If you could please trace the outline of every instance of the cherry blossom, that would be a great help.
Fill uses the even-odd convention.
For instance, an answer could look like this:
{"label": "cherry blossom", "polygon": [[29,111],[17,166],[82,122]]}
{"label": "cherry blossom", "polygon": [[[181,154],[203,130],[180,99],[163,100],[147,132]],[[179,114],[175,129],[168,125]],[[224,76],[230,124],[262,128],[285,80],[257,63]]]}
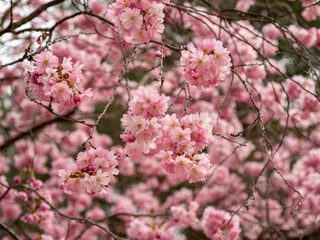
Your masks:
{"label": "cherry blossom", "polygon": [[57,103],[62,103],[68,107],[74,107],[84,101],[87,101],[92,95],[91,89],[84,90],[80,87],[80,83],[83,78],[81,74],[84,65],[82,65],[78,62],[74,64],[71,62],[72,58],[64,58],[60,66],[57,57],[51,51],[44,51],[35,56],[35,68],[28,72],[32,74],[30,79],[27,73],[26,80],[29,84],[29,90],[33,96],[42,101]]}
{"label": "cherry blossom", "polygon": [[181,76],[193,85],[198,86],[202,86],[206,88],[213,86],[217,86],[221,81],[225,79],[230,72],[230,68],[231,64],[230,62],[229,51],[225,48],[223,46],[222,42],[218,40],[202,40],[199,44],[197,49],[193,47],[188,47],[188,51],[182,51],[182,56],[180,60],[181,67],[180,72]]}
{"label": "cherry blossom", "polygon": [[116,157],[113,152],[110,152],[101,148],[94,149],[92,148],[86,151],[78,153],[76,164],[77,163],[78,171],[74,172],[70,172],[69,170],[59,169],[59,176],[63,179],[59,187],[64,190],[67,194],[86,192],[90,194],[101,193],[107,193],[108,188],[108,184],[114,179],[113,175],[118,175],[119,171],[115,168],[118,164]]}
{"label": "cherry blossom", "polygon": [[142,1],[138,1],[130,0],[128,1],[116,1],[116,3],[111,4],[108,13],[112,16],[111,20],[115,25],[120,33],[124,35],[132,36],[136,42],[142,43],[144,42],[148,42],[152,39],[161,39],[161,34],[164,30],[163,20],[164,16],[163,10],[165,6],[157,1],[148,0]]}

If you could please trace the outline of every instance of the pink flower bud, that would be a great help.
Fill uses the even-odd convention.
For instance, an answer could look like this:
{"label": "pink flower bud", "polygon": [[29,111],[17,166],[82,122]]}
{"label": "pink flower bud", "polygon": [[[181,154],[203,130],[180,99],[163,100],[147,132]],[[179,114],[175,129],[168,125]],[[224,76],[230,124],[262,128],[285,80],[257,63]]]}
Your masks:
{"label": "pink flower bud", "polygon": [[36,41],[38,43],[36,44],[41,44],[41,36],[39,36]]}
{"label": "pink flower bud", "polygon": [[94,171],[94,166],[93,165],[89,165],[88,167],[89,171]]}
{"label": "pink flower bud", "polygon": [[60,189],[64,189],[65,187],[65,183],[63,182],[61,183],[60,183],[59,187]]}
{"label": "pink flower bud", "polygon": [[15,176],[13,179],[14,183],[19,184],[20,184],[21,180],[21,176],[19,175]]}
{"label": "pink flower bud", "polygon": [[[156,51],[155,53],[155,57],[161,57],[162,55],[160,51]],[[163,58],[165,56],[163,53]]]}
{"label": "pink flower bud", "polygon": [[120,136],[124,142],[129,143],[134,142],[135,141],[135,137],[131,134],[129,135],[125,134],[121,134],[121,136]]}

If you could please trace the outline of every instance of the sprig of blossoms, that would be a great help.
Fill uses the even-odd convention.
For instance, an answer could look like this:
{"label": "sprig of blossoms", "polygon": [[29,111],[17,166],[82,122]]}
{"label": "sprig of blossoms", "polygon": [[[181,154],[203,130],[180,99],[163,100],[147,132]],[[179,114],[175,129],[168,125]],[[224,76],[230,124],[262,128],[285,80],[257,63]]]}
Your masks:
{"label": "sprig of blossoms", "polygon": [[115,3],[111,4],[108,12],[112,17],[111,19],[121,34],[131,36],[139,43],[148,42],[152,39],[160,39],[164,29],[163,20],[165,16],[163,10],[165,5],[157,1],[145,0],[141,1],[127,0],[119,0]]}
{"label": "sprig of blossoms", "polygon": [[99,147],[100,148],[94,149],[92,148],[84,152],[80,152],[77,156],[76,164],[77,164],[78,171],[74,172],[69,172],[68,170],[60,169],[59,172],[59,176],[63,179],[61,185],[60,183],[60,188],[64,190],[68,194],[84,192],[91,194],[102,192],[103,193],[107,193],[108,188],[108,184],[112,181],[114,177],[113,175],[118,175],[119,171],[115,168],[118,164],[118,161],[116,160],[116,156],[113,151],[108,151]]}
{"label": "sprig of blossoms", "polygon": [[127,144],[125,149],[130,153],[131,157],[136,158],[140,155],[140,159],[142,154],[148,154],[152,150],[156,149],[156,143],[161,137],[161,125],[159,124],[159,120],[168,108],[168,104],[169,98],[163,94],[160,96],[156,89],[149,87],[139,87],[139,89],[134,93],[133,98],[129,103],[129,109],[128,114],[124,114],[123,118],[121,120],[125,129],[125,133],[120,136]]}
{"label": "sprig of blossoms", "polygon": [[58,57],[49,51],[44,51],[34,57],[35,62],[35,66],[29,66],[28,71],[32,74],[30,80],[28,75],[26,80],[29,81],[29,90],[33,96],[41,101],[45,101],[55,103],[62,103],[68,107],[72,107],[76,106],[82,102],[88,100],[92,95],[91,89],[83,90],[79,85],[83,79],[82,70],[84,66],[77,61],[74,65],[72,62],[72,58],[64,58],[61,64],[59,62]]}
{"label": "sprig of blossoms", "polygon": [[209,116],[206,112],[199,114],[189,114],[178,120],[175,115],[167,115],[161,120],[163,132],[162,135],[162,141],[160,146],[162,147],[156,157],[160,160],[162,165],[167,172],[171,174],[175,174],[189,181],[189,183],[203,181],[209,172],[211,165],[208,154],[200,153],[203,149],[211,143],[213,139],[212,132],[213,125]]}
{"label": "sprig of blossoms", "polygon": [[169,98],[164,95],[159,95],[157,91],[153,88],[139,87],[138,91],[133,94],[133,98],[129,103],[129,109],[128,114],[125,114],[121,120],[125,131],[120,137],[126,142],[125,151],[133,160],[138,162],[147,157],[156,157],[161,163],[165,171],[170,174],[175,174],[191,182],[203,181],[208,173],[211,166],[208,154],[198,153],[211,143],[213,139],[212,132],[213,125],[208,114],[204,113],[187,115],[180,119],[177,118],[175,114],[171,115],[164,115],[168,107],[168,102]]}
{"label": "sprig of blossoms", "polygon": [[200,86],[207,88],[211,86],[216,86],[230,73],[231,61],[228,50],[223,47],[223,43],[221,41],[213,39],[214,40],[204,40],[199,43],[198,48],[191,46],[188,47],[188,51],[186,50],[182,51],[180,61],[181,66],[180,71],[181,76],[191,84],[191,85]]}

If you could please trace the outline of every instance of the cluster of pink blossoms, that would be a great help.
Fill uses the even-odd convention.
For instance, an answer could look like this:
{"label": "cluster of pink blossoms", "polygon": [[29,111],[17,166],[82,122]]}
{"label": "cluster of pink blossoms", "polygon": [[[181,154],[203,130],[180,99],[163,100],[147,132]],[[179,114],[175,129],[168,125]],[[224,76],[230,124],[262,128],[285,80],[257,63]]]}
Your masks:
{"label": "cluster of pink blossoms", "polygon": [[222,210],[218,210],[213,207],[207,207],[204,212],[203,215],[202,221],[203,227],[204,232],[207,237],[213,240],[219,239],[220,240],[233,240],[238,239],[239,235],[241,231],[240,226],[240,220],[238,216],[233,216],[232,220],[229,225],[228,223],[231,218],[230,214],[227,212]]}
{"label": "cluster of pink blossoms", "polygon": [[83,90],[79,85],[83,78],[82,73],[83,65],[77,62],[74,65],[71,58],[64,58],[61,64],[60,64],[57,56],[53,55],[53,53],[49,51],[44,51],[34,57],[35,62],[35,66],[29,65],[27,69],[32,74],[30,80],[28,75],[26,80],[29,80],[29,90],[33,96],[41,101],[45,101],[55,103],[64,103],[65,106],[69,107],[73,107],[84,101],[87,101],[92,95],[91,89]]}
{"label": "cluster of pink blossoms", "polygon": [[107,193],[108,185],[113,179],[113,175],[118,175],[119,171],[115,168],[118,164],[118,161],[116,160],[116,156],[113,151],[108,151],[103,149],[99,147],[100,148],[94,149],[92,148],[84,152],[80,152],[77,156],[77,160],[76,162],[78,171],[72,172],[62,169],[59,170],[59,175],[63,180],[59,187],[68,194],[86,192],[90,194],[93,194],[101,192],[103,193]]}
{"label": "cluster of pink blossoms", "polygon": [[217,86],[220,82],[220,81],[225,79],[230,72],[231,62],[229,55],[229,51],[223,47],[223,43],[221,41],[213,39],[214,40],[204,40],[199,43],[198,48],[192,46],[188,46],[188,51],[184,50],[180,59],[180,63],[183,68],[180,68],[180,72],[183,78],[188,81],[191,85],[200,86],[207,88],[211,86]]}
{"label": "cluster of pink blossoms", "polygon": [[212,133],[213,126],[209,115],[205,113],[187,115],[178,120],[175,114],[169,115],[164,115],[168,107],[168,102],[169,98],[164,95],[159,95],[156,89],[152,88],[139,87],[138,91],[133,95],[133,99],[129,103],[129,113],[124,115],[121,121],[126,132],[120,136],[127,143],[124,150],[133,160],[138,162],[147,157],[154,157],[159,160],[168,174],[175,174],[192,182],[203,181],[211,166],[208,155],[204,153],[198,153],[211,143],[213,138]]}
{"label": "cluster of pink blossoms", "polygon": [[[117,0],[116,3],[111,4],[108,13],[112,16],[111,20],[115,25],[120,33],[125,36],[130,36],[134,37],[135,41],[142,43],[150,41],[150,39],[160,39],[164,29],[163,20],[165,16],[163,10],[165,5],[156,1],[148,0],[139,1],[129,0]],[[169,2],[168,0],[163,2]]]}

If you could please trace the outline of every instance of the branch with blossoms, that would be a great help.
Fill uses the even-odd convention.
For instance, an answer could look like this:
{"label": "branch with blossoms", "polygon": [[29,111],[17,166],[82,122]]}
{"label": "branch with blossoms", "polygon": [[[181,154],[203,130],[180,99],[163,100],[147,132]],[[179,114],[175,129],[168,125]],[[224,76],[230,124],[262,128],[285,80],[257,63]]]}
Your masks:
{"label": "branch with blossoms", "polygon": [[[7,188],[7,190],[1,197],[0,201],[8,194],[11,189],[17,189],[22,188],[28,191],[35,193],[36,196],[48,205],[51,209],[53,211],[59,215],[70,220],[78,221],[81,223],[85,224],[89,224],[92,226],[96,226],[104,231],[115,239],[123,239],[117,236],[105,227],[100,225],[99,223],[111,218],[121,216],[126,216],[143,217],[141,218],[147,217],[152,218],[169,216],[170,214],[169,213],[153,214],[140,214],[132,213],[120,212],[112,214],[101,219],[99,219],[95,221],[93,221],[88,218],[72,217],[67,215],[63,213],[57,208],[54,206],[44,197],[35,189],[31,188],[30,186],[24,185],[17,185],[7,186],[7,185],[0,182],[0,183],[3,187]],[[6,231],[15,239],[19,239],[19,238],[9,227],[2,223],[1,223],[0,227],[4,229]]]}
{"label": "branch with blossoms", "polygon": [[55,207],[45,198],[34,189],[28,186],[23,185],[11,186],[7,186],[4,184],[0,182],[0,184],[8,189],[8,190],[12,188],[17,188],[22,187],[27,190],[35,193],[37,197],[38,197],[44,202],[55,212],[59,215],[65,218],[67,218],[71,220],[79,221],[81,223],[88,223],[92,225],[96,226],[104,231],[114,238],[117,239],[122,239],[111,232],[111,231],[95,222],[90,220],[91,219],[83,218],[71,217],[61,212]]}
{"label": "branch with blossoms", "polygon": [[[81,67],[78,62],[75,68],[79,67],[79,69],[72,69],[71,64],[67,62],[69,59],[58,66],[57,62],[54,62],[58,59],[49,52],[44,52],[43,55],[48,54],[45,58],[45,60],[41,59],[36,60],[38,65],[35,70],[32,65],[28,67],[32,74],[28,71],[26,75],[26,84],[25,93],[28,98],[32,101],[48,110],[51,113],[59,118],[86,125],[92,128],[94,126],[85,122],[67,118],[54,112],[51,105],[56,102],[57,103],[64,102],[66,106],[76,107],[81,101],[86,101],[92,94],[91,89],[83,90],[79,89],[79,87],[74,85],[80,81],[76,78],[81,78]],[[30,94],[30,89],[32,93],[38,96],[39,102],[34,96]],[[51,78],[51,81],[46,81],[48,76]],[[41,102],[48,102],[48,106]],[[43,79],[42,75],[46,75]],[[39,97],[40,94],[45,95]],[[30,85],[30,79],[31,81],[31,88]],[[50,90],[47,93],[46,90]],[[67,67],[68,69],[63,69]]]}

